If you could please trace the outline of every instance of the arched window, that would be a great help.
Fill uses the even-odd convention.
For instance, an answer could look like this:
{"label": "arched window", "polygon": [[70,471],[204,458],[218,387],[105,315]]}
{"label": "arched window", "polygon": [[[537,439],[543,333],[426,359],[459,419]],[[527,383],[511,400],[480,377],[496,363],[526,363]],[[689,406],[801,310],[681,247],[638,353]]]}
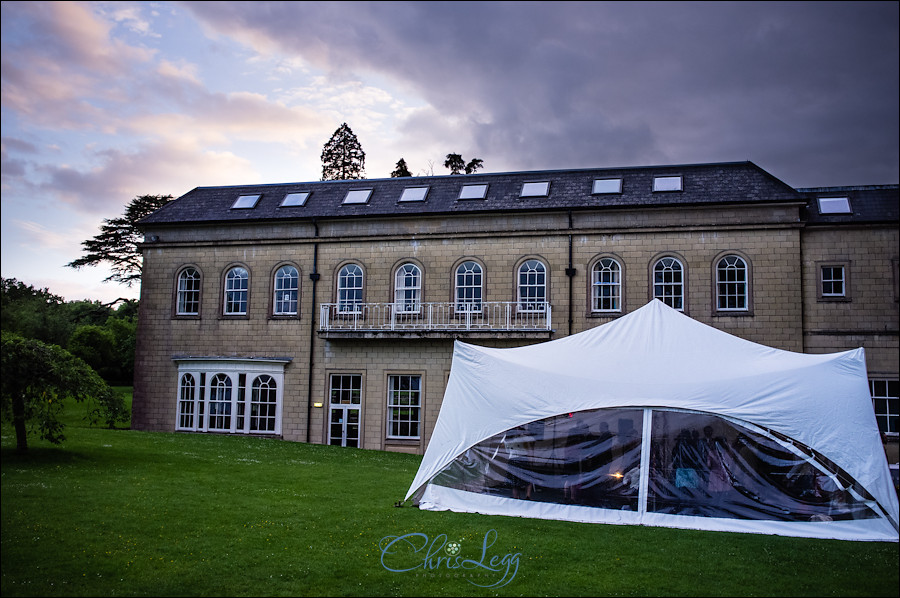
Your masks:
{"label": "arched window", "polygon": [[181,271],[178,277],[176,307],[176,315],[199,315],[200,305],[200,289],[201,279],[200,274],[194,267],[188,267]]}
{"label": "arched window", "polygon": [[218,373],[210,380],[209,399],[208,405],[209,411],[208,430],[230,430],[231,426],[232,406],[232,383],[230,377],[223,373]]}
{"label": "arched window", "polygon": [[418,312],[420,308],[422,282],[421,271],[415,264],[407,263],[397,269],[395,277],[394,309],[399,313],[411,313]]}
{"label": "arched window", "polygon": [[196,388],[196,382],[195,377],[191,374],[184,374],[181,378],[178,405],[178,429],[193,429],[195,426],[195,418],[196,412],[195,408]]}
{"label": "arched window", "polygon": [[540,261],[533,258],[524,262],[518,269],[518,307],[519,311],[538,312],[546,311],[546,266]]}
{"label": "arched window", "polygon": [[233,267],[226,273],[225,282],[224,313],[227,315],[246,315],[248,304],[249,272],[242,267]]}
{"label": "arched window", "polygon": [[250,432],[263,431],[270,432],[275,430],[277,412],[277,385],[274,379],[268,375],[260,375],[253,381],[251,389],[250,418]]}
{"label": "arched window", "polygon": [[298,308],[299,273],[296,267],[286,265],[278,269],[274,278],[274,304],[273,311],[274,315],[297,315]]}
{"label": "arched window", "polygon": [[676,310],[683,311],[684,307],[684,286],[683,267],[680,261],[673,257],[665,257],[660,259],[655,263],[653,272],[654,278],[654,298],[659,299]]}
{"label": "arched window", "polygon": [[621,265],[613,258],[602,258],[595,263],[592,269],[592,287],[591,296],[593,312],[619,312],[622,308],[622,292]]}
{"label": "arched window", "polygon": [[363,272],[360,266],[356,264],[347,264],[339,270],[337,291],[338,297],[338,313],[360,313],[363,299]]}
{"label": "arched window", "polygon": [[456,270],[456,279],[455,283],[456,293],[456,310],[463,312],[472,312],[481,313],[482,309],[482,298],[483,292],[482,285],[483,275],[481,266],[477,263],[473,261],[466,261],[458,266]]}
{"label": "arched window", "polygon": [[719,260],[716,267],[716,284],[717,308],[721,311],[746,311],[748,307],[748,270],[746,262],[737,255],[728,255]]}

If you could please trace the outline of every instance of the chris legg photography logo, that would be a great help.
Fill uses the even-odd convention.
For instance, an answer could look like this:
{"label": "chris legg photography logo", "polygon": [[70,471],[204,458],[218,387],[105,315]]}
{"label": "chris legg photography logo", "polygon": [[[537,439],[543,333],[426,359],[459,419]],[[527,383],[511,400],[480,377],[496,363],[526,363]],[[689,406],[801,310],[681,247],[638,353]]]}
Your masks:
{"label": "chris legg photography logo", "polygon": [[511,582],[517,575],[521,553],[503,553],[493,548],[499,536],[495,530],[488,530],[480,543],[460,540],[450,541],[445,533],[440,534],[431,539],[428,534],[419,532],[396,536],[385,536],[379,543],[381,565],[387,570],[396,573],[412,573],[426,577],[462,578],[474,585],[487,588],[503,587]]}

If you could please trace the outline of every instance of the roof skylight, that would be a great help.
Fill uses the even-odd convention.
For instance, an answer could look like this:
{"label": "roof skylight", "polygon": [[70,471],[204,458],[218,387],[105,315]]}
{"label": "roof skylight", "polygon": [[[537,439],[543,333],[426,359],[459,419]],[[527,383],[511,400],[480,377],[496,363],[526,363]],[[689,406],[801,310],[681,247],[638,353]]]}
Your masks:
{"label": "roof skylight", "polygon": [[820,214],[851,214],[852,212],[848,197],[820,197],[818,200],[818,208]]}
{"label": "roof skylight", "polygon": [[653,187],[653,192],[662,191],[683,191],[682,182],[682,176],[659,176],[654,178]]}
{"label": "roof skylight", "polygon": [[232,206],[232,209],[249,209],[254,208],[261,196],[262,195],[256,194],[258,195],[243,195],[239,196]]}
{"label": "roof skylight", "polygon": [[424,201],[426,197],[429,187],[406,187],[403,191],[399,199],[400,202],[417,201]]}
{"label": "roof skylight", "polygon": [[545,197],[549,195],[549,189],[550,181],[545,181],[543,182],[527,182],[523,184],[520,194],[520,197]]}
{"label": "roof skylight", "polygon": [[349,190],[342,204],[365,204],[368,202],[372,192],[372,189],[363,189],[359,190]]}
{"label": "roof skylight", "polygon": [[282,207],[299,207],[304,206],[311,192],[298,192],[296,193],[288,193],[280,205]]}
{"label": "roof skylight", "polygon": [[487,184],[472,184],[470,185],[464,185],[461,189],[458,199],[485,199],[488,186]]}
{"label": "roof skylight", "polygon": [[622,192],[622,178],[609,178],[607,179],[596,179],[593,181],[592,194],[616,194]]}

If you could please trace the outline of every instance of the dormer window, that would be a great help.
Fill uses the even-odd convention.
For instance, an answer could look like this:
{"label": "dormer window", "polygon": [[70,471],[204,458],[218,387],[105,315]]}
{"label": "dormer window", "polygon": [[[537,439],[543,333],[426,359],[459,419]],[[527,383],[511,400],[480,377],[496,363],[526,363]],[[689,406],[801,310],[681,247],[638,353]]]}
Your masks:
{"label": "dormer window", "polygon": [[304,206],[311,192],[298,192],[296,193],[290,193],[286,195],[279,207],[300,207]]}
{"label": "dormer window", "polygon": [[258,195],[243,195],[239,196],[232,206],[232,209],[251,209],[255,207],[261,195],[257,194]]}
{"label": "dormer window", "polygon": [[399,199],[400,202],[405,202],[424,201],[430,187],[406,187],[403,191]]}
{"label": "dormer window", "polygon": [[653,192],[678,191],[683,191],[682,176],[659,176],[654,178],[653,183]]}
{"label": "dormer window", "polygon": [[458,199],[485,199],[488,186],[487,184],[473,184],[471,185],[464,185],[461,189]]}
{"label": "dormer window", "polygon": [[349,190],[342,204],[367,204],[371,195],[373,189],[363,189],[361,190]]}
{"label": "dormer window", "polygon": [[622,178],[608,178],[606,179],[596,179],[593,181],[592,194],[618,194],[622,192]]}
{"label": "dormer window", "polygon": [[528,182],[523,184],[520,194],[520,197],[547,197],[549,194],[549,181],[543,182]]}
{"label": "dormer window", "polygon": [[818,199],[818,208],[820,214],[851,214],[852,212],[848,197],[822,197]]}

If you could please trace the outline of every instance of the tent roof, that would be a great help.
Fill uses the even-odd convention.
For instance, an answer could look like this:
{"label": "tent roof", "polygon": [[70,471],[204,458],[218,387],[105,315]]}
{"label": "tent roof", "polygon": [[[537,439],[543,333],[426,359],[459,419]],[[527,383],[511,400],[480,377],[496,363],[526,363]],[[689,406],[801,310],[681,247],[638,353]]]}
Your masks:
{"label": "tent roof", "polygon": [[456,341],[448,386],[438,420],[419,470],[407,494],[406,499],[467,448],[511,428],[546,417],[590,409],[621,407],[656,407],[694,410],[740,419],[794,438],[819,452],[854,477],[897,519],[898,503],[890,478],[870,397],[863,348],[832,354],[803,354],[781,350],[746,341],[692,319],[654,299],[645,306],[610,323],[559,340],[513,349],[486,348]]}

